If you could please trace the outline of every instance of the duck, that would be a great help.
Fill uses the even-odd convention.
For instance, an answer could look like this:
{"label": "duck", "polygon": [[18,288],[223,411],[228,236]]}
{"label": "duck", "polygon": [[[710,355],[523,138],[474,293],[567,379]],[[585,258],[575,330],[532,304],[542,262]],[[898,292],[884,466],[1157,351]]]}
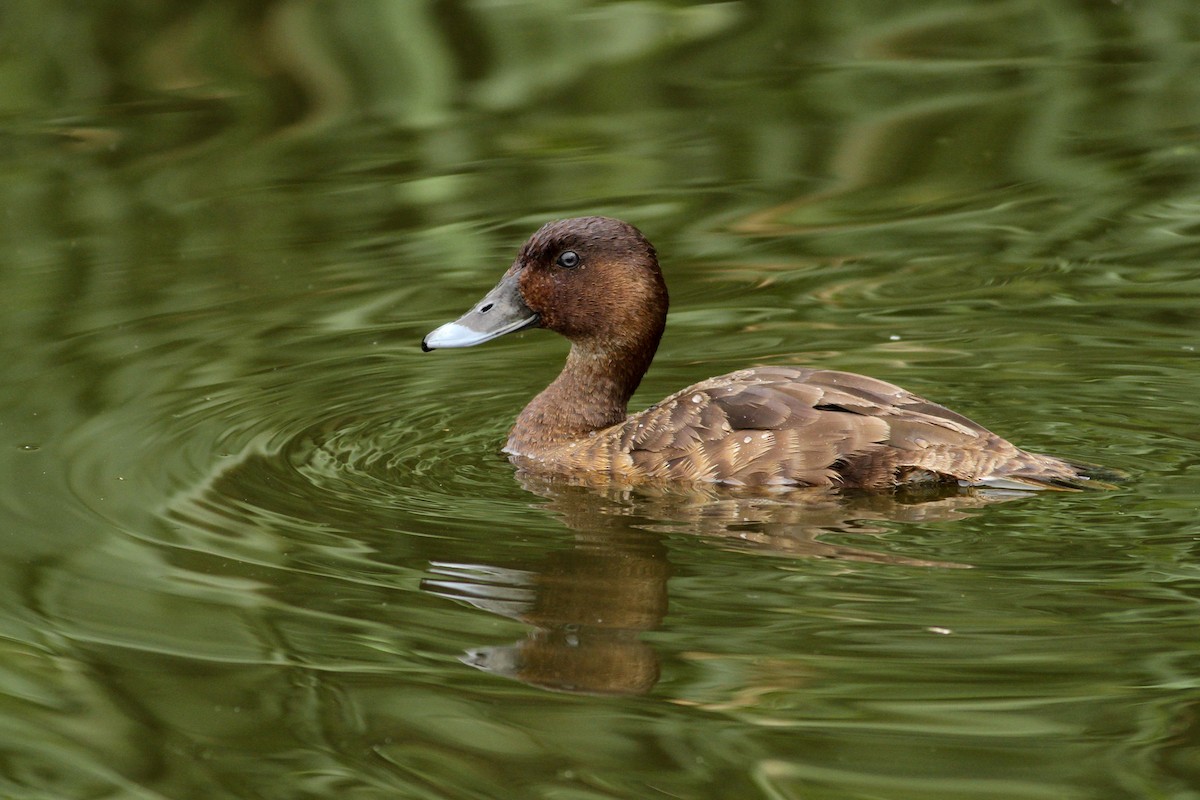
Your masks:
{"label": "duck", "polygon": [[1012,490],[1078,490],[1098,486],[1094,467],[1024,450],[966,417],[883,380],[843,371],[789,365],[752,367],[703,380],[631,415],[627,404],[651,364],[665,328],[669,301],[655,246],[633,225],[610,217],[588,216],[547,222],[524,243],[496,286],[457,320],[442,325],[422,338],[422,351],[475,346],[514,332],[540,327],[564,336],[571,344],[562,373],[519,412],[502,450],[519,469],[536,474],[623,485],[657,483],[786,489],[790,487],[883,490],[913,485],[944,484]]}

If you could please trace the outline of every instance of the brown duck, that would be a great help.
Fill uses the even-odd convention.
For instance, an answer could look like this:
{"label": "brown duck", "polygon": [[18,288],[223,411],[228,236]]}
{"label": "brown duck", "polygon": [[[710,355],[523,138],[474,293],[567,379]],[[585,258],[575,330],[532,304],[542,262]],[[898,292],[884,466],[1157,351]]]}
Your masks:
{"label": "brown duck", "polygon": [[626,406],[653,358],[665,326],[669,298],[653,245],[633,226],[613,218],[585,217],[547,223],[526,242],[497,286],[464,316],[433,331],[421,342],[424,350],[472,346],[525,328],[540,327],[560,333],[572,343],[562,374],[526,406],[511,429],[504,451],[522,469],[595,481],[640,482],[697,482],[760,487],[815,486],[875,489],[930,482],[1023,489],[1076,489],[1097,485],[1089,468],[1053,457],[1027,452],[962,416],[889,383],[847,372],[782,366],[745,369],[697,383],[636,414],[627,415]]}

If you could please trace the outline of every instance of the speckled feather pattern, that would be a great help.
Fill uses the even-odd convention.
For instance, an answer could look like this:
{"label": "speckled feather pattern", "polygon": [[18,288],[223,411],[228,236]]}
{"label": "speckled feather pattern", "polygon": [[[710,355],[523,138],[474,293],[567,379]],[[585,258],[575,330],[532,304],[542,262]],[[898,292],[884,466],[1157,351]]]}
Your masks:
{"label": "speckled feather pattern", "polygon": [[615,425],[580,438],[548,446],[538,453],[514,453],[525,469],[563,473],[602,473],[621,482],[664,481],[699,482],[751,487],[806,486],[884,488],[910,482],[950,480],[971,484],[1002,477],[1017,482],[1074,482],[1080,479],[1074,467],[1058,459],[1025,452],[962,416],[889,383],[851,373],[791,367],[765,367],[735,372],[698,383]]}

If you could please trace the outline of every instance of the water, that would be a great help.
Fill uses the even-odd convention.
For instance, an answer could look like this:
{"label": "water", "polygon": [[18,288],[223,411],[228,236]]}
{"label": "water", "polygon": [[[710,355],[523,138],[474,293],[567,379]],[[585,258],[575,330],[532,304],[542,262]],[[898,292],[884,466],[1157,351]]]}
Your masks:
{"label": "water", "polygon": [[[1200,14],[1188,3],[619,3],[89,4],[13,1],[0,10],[0,289],[5,297],[0,375],[0,729],[0,795],[17,798],[494,798],[1200,798],[1199,568],[1200,120]],[[557,371],[566,346],[536,330],[465,352],[421,354],[420,336],[464,310],[495,282],[526,235],[546,218],[609,212],[640,225],[660,249],[673,301],[666,339],[634,402],[639,408],[693,381],[749,364],[811,364],[875,374],[942,402],[1027,447],[1127,470],[1132,480],[1106,494],[746,497],[585,491],[519,477],[498,452],[513,415]]]}

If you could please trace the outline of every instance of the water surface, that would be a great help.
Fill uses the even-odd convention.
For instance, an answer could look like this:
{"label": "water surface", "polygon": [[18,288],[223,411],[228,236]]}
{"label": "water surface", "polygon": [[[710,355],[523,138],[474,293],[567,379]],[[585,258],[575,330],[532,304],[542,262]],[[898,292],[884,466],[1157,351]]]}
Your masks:
{"label": "water surface", "polygon": [[[482,3],[77,4],[17,0],[0,11],[0,286],[5,298],[0,376],[0,732],[0,794],[13,797],[692,798],[1200,798],[1200,522],[1200,371],[1200,44],[1200,14],[1188,3]],[[544,219],[603,212],[635,222],[657,244],[673,298],[667,336],[633,404],[641,407],[693,381],[749,364],[809,364],[875,374],[959,410],[1026,447],[1126,470],[1132,480],[1109,493],[739,496],[587,491],[519,477],[498,452],[513,415],[558,370],[566,345],[538,330],[463,352],[421,354],[420,336],[471,306]]]}

